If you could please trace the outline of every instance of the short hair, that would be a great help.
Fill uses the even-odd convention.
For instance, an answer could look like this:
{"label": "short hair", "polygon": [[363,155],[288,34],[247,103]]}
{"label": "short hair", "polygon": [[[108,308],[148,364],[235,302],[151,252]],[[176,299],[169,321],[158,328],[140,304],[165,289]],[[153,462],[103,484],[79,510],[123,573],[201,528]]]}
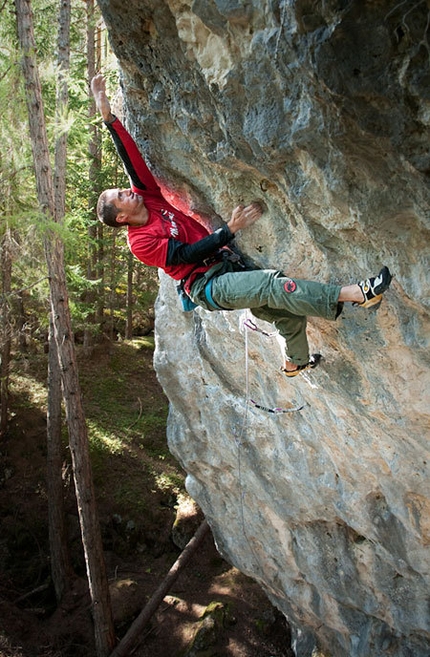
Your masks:
{"label": "short hair", "polygon": [[98,219],[103,223],[109,226],[118,228],[123,226],[125,224],[118,223],[116,219],[120,211],[113,203],[106,202],[106,195],[108,190],[106,190],[100,194],[97,204],[96,210]]}

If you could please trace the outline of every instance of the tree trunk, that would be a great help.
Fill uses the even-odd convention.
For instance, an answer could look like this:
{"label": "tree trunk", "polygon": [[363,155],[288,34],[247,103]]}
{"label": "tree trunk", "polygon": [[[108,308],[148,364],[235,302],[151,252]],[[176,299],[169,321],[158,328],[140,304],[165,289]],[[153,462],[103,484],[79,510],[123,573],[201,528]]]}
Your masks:
{"label": "tree trunk", "polygon": [[[45,241],[45,248],[50,284],[50,301],[61,372],[78,509],[93,613],[97,657],[106,657],[113,648],[115,640],[103,554],[101,537],[90,464],[87,432],[78,377],[65,278],[63,246],[55,231],[49,230]],[[19,41],[22,51],[22,66],[24,75],[31,137],[39,203],[44,218],[48,222],[55,218],[55,210],[52,173],[50,163],[40,83],[35,57],[36,49],[30,0],[15,0]]]}
{"label": "tree trunk", "polygon": [[[89,139],[88,146],[90,159],[89,166],[89,172],[90,190],[88,202],[89,213],[93,215],[94,222],[89,225],[88,230],[89,239],[88,244],[87,276],[88,280],[95,280],[97,276],[97,224],[95,220],[95,211],[97,196],[97,183],[99,179],[101,167],[101,139],[98,125],[91,121],[96,113],[96,106],[92,93],[89,93],[90,100],[89,107]],[[95,13],[94,0],[86,0],[87,16],[87,75],[89,83],[96,73],[95,21]],[[90,288],[86,293],[86,301],[91,304],[95,310],[88,319],[93,325],[97,320],[95,315],[99,313],[100,305],[100,296],[95,290]],[[84,332],[84,349],[89,350],[92,344],[92,331],[87,325]]]}
{"label": "tree trunk", "polygon": [[23,290],[21,290],[16,293],[17,305],[18,311],[16,317],[16,325],[18,332],[19,351],[24,352],[27,350],[27,343],[25,334],[24,329],[26,319],[25,316],[24,297]]}
{"label": "tree trunk", "polygon": [[0,349],[0,404],[1,408],[0,415],[0,436],[4,435],[7,431],[8,423],[9,392],[9,377],[11,350],[10,301],[12,269],[12,259],[10,247],[11,234],[8,228],[3,237],[1,247],[1,267],[2,289],[1,302]]}
{"label": "tree trunk", "polygon": [[63,461],[61,435],[62,416],[61,409],[62,394],[61,389],[61,377],[58,354],[54,334],[54,328],[51,315],[50,324],[48,368],[48,402],[47,425],[47,484],[50,552],[51,573],[57,601],[59,603],[70,586],[70,581],[73,574],[68,546],[64,509],[62,467]]}
{"label": "tree trunk", "polygon": [[60,0],[59,5],[59,25],[57,43],[58,49],[57,60],[58,70],[56,94],[56,100],[57,136],[55,144],[55,162],[54,177],[55,199],[56,219],[59,223],[63,220],[65,213],[66,179],[67,134],[62,128],[62,120],[66,117],[68,106],[68,88],[67,77],[69,73],[70,65],[70,31],[71,11],[70,0]]}
{"label": "tree trunk", "polygon": [[127,259],[127,285],[126,308],[126,324],[125,339],[131,340],[133,336],[133,282],[134,258],[133,254],[129,251]]}
{"label": "tree trunk", "polygon": [[116,328],[114,325],[115,320],[116,282],[116,253],[117,249],[116,232],[113,231],[110,251],[109,272],[109,287],[110,289],[108,302],[109,318],[109,322],[108,333],[110,341],[113,342],[119,335],[115,332]]}
{"label": "tree trunk", "polygon": [[[72,574],[71,562],[68,548],[64,509],[62,470],[62,443],[61,439],[62,423],[61,402],[62,398],[60,366],[53,322],[51,312],[49,338],[48,385],[47,442],[47,472],[48,506],[51,572],[58,603],[69,587]],[[70,28],[70,0],[60,0],[58,42],[58,68],[56,110],[58,134],[55,145],[55,164],[54,177],[55,199],[55,214],[58,222],[62,222],[65,212],[65,175],[67,148],[67,136],[61,129],[61,122],[67,110],[68,99],[67,78],[70,56],[69,42]]]}

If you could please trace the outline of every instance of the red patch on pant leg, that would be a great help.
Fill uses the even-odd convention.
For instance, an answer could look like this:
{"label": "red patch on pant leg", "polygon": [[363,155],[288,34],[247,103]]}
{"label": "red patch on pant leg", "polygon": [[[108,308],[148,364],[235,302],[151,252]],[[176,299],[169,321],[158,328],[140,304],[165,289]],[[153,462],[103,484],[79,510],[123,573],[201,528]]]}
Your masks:
{"label": "red patch on pant leg", "polygon": [[295,291],[297,286],[296,287],[296,283],[293,280],[289,279],[288,279],[284,285],[284,288],[287,293],[290,293]]}

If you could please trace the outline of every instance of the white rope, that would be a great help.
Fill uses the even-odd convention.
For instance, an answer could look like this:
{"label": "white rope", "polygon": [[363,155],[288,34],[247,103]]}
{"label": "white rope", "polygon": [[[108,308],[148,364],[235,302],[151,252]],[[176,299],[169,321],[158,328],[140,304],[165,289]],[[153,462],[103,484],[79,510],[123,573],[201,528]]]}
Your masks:
{"label": "white rope", "polygon": [[242,527],[242,531],[250,550],[256,562],[257,567],[263,570],[257,553],[248,535],[246,528],[245,520],[244,501],[245,493],[243,485],[242,468],[242,449],[246,436],[248,426],[249,408],[251,403],[257,408],[274,414],[281,413],[287,413],[300,410],[304,407],[304,403],[293,408],[288,409],[276,408],[271,409],[258,404],[250,398],[249,371],[249,345],[248,330],[252,330],[260,333],[270,338],[275,337],[276,333],[268,333],[259,328],[253,321],[248,318],[244,321],[245,337],[245,406],[243,419],[239,433],[235,438],[235,442],[237,449],[237,454],[238,482],[240,501],[240,520]]}
{"label": "white rope", "polygon": [[244,506],[244,500],[245,494],[242,477],[242,449],[241,451],[246,434],[248,422],[249,404],[249,369],[248,346],[248,331],[245,329],[245,389],[246,393],[245,402],[245,410],[239,434],[235,441],[237,448],[238,483],[240,500],[240,519],[242,527],[242,532],[244,536],[258,568],[262,571],[261,563],[246,530]]}

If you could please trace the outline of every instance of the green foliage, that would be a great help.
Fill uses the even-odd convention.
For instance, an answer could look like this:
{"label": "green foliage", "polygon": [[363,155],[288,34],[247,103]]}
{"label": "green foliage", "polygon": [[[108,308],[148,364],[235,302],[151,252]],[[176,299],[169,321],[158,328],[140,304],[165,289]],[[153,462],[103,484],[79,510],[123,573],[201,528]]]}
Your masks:
{"label": "green foliage", "polygon": [[[14,312],[23,315],[25,328],[33,335],[44,335],[47,326],[48,296],[43,240],[56,234],[63,242],[74,332],[91,331],[94,335],[112,325],[123,335],[125,330],[128,251],[124,237],[108,229],[100,230],[95,215],[95,205],[99,192],[108,187],[128,186],[128,181],[111,139],[98,116],[90,116],[89,81],[87,77],[86,33],[87,20],[85,3],[72,0],[70,71],[67,79],[69,99],[67,111],[58,117],[56,107],[58,72],[56,57],[59,1],[33,0],[36,44],[47,130],[53,163],[56,138],[67,133],[66,214],[60,225],[49,220],[39,211],[37,199],[24,89],[20,68],[20,57],[16,33],[16,16],[7,3],[0,8],[0,240],[5,229],[12,229],[15,241],[12,286],[14,297],[11,301]],[[139,331],[147,324],[157,291],[156,271],[142,275],[143,265],[135,268],[135,283],[133,293],[133,321]],[[89,139],[93,125],[98,127],[102,157],[101,166],[90,171]],[[107,72],[110,88],[115,89],[118,73],[113,69]],[[104,303],[105,307],[101,315],[95,311]],[[22,316],[14,323],[17,328],[22,324]],[[96,9],[95,22],[100,19]]]}

